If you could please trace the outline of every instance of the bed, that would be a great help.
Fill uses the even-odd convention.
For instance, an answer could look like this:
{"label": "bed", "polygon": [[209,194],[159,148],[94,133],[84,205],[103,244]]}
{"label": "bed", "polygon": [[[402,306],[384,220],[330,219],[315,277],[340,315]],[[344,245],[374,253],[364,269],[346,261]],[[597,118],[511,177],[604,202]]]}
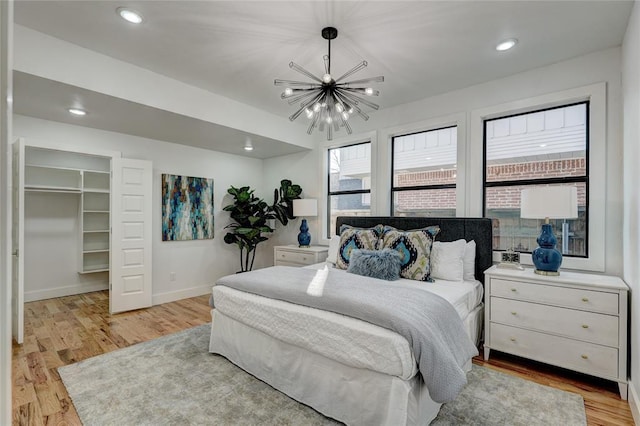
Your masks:
{"label": "bed", "polygon": [[[423,377],[422,357],[414,356],[414,342],[396,332],[364,320],[317,308],[304,306],[276,297],[266,297],[241,288],[231,288],[226,285],[214,285],[210,352],[222,355],[241,368],[295,399],[314,408],[322,414],[350,425],[424,425],[434,419],[441,405],[433,400],[427,387],[430,377]],[[442,242],[453,242],[460,239],[475,241],[474,279],[454,283],[437,280],[433,284],[400,279],[388,285],[412,291],[424,292],[427,288],[446,300],[459,319],[468,339],[477,346],[481,337],[483,308],[482,299],[483,271],[491,266],[492,227],[490,219],[478,218],[337,217],[336,235],[344,225],[360,228],[371,228],[382,224],[405,230],[437,225],[441,229],[435,240]],[[361,277],[316,264],[312,270],[302,270],[270,268],[283,281],[296,274],[315,279],[327,274],[358,283]],[[260,286],[276,288],[275,284],[265,281]],[[469,359],[463,367],[468,371],[471,365]]]}

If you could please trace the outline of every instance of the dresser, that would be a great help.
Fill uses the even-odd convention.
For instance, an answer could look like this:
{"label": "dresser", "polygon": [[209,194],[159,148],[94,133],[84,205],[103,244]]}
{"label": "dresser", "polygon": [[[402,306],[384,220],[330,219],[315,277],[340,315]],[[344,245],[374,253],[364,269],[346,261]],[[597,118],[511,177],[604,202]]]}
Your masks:
{"label": "dresser", "polygon": [[493,266],[485,272],[485,330],[484,359],[488,361],[491,350],[497,350],[617,382],[622,400],[627,398],[628,286],[619,277],[566,271],[561,271],[559,276],[536,275],[532,269],[519,270],[503,269]]}
{"label": "dresser", "polygon": [[300,267],[322,262],[326,260],[328,252],[328,246],[321,246],[299,247],[295,245],[274,246],[274,266],[296,266]]}

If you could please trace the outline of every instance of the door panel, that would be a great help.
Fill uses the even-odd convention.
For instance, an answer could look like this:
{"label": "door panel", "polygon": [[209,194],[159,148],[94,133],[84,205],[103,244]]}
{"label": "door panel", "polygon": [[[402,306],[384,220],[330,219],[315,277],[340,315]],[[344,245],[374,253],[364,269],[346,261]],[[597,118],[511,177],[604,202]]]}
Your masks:
{"label": "door panel", "polygon": [[152,242],[151,216],[152,202],[152,163],[148,161],[119,158],[113,158],[112,163],[111,221],[110,312],[115,313],[152,306],[152,258],[151,254]]}

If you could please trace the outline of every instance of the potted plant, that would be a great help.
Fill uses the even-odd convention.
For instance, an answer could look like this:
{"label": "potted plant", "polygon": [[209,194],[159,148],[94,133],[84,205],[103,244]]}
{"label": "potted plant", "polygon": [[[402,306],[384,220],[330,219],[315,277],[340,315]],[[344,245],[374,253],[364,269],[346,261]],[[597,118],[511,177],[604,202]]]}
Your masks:
{"label": "potted plant", "polygon": [[255,196],[254,191],[248,186],[237,188],[231,186],[227,191],[234,199],[233,203],[223,207],[223,211],[228,211],[233,222],[224,228],[231,230],[223,237],[226,244],[236,244],[240,250],[240,260],[241,268],[240,272],[252,271],[257,245],[268,239],[263,233],[270,233],[274,231],[269,225],[269,220],[275,219],[285,225],[294,217],[292,213],[292,200],[300,197],[302,190],[299,185],[293,185],[290,180],[282,180],[280,188],[276,188],[274,192],[274,201],[272,205],[268,205],[265,201]]}

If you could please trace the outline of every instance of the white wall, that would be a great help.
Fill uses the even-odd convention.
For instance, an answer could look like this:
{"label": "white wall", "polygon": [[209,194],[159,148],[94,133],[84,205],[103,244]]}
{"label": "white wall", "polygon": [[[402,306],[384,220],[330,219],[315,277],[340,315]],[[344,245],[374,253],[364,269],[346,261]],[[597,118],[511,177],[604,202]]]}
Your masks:
{"label": "white wall", "polygon": [[[612,48],[474,86],[376,112],[367,123],[367,132],[374,135],[374,148],[377,154],[376,164],[372,164],[372,214],[388,215],[390,200],[390,133],[401,132],[403,128],[409,131],[417,131],[418,123],[435,122],[441,117],[447,122],[453,120],[466,125],[461,135],[459,154],[470,151],[472,113],[496,105],[544,95],[601,82],[606,82],[606,140],[595,140],[591,143],[606,144],[606,158],[600,158],[595,161],[606,161],[606,241],[605,273],[622,275],[622,230],[619,225],[622,218],[622,110],[620,74],[621,70],[621,48]],[[311,163],[298,172],[287,172],[292,180],[299,180],[315,172],[316,180],[311,182],[315,186],[306,186],[305,191],[316,194],[322,194],[322,184],[326,179],[322,170],[320,154],[313,170]],[[464,193],[466,198],[479,200],[464,209],[470,215],[480,215],[482,211],[481,198],[473,195],[482,192],[482,181],[468,179]],[[481,174],[482,158],[476,156],[468,158],[459,158],[458,167],[460,177]],[[277,168],[286,164],[276,159],[265,164],[265,176],[279,176]],[[324,145],[335,146],[363,139],[365,132],[333,141]],[[319,204],[319,210],[325,209],[324,204]]]}
{"label": "white wall", "polygon": [[629,399],[636,424],[640,424],[640,292],[640,200],[638,186],[640,179],[640,170],[638,166],[640,162],[640,7],[636,1],[630,18],[622,49],[622,86],[623,92],[624,128],[624,195],[623,240],[624,279],[631,288],[631,325],[630,329],[631,371],[631,378]]}
{"label": "white wall", "polygon": [[[237,246],[224,244],[225,227],[229,222],[228,213],[222,211],[222,207],[230,202],[229,196],[225,197],[227,188],[232,185],[237,186],[249,185],[256,190],[256,194],[270,201],[272,188],[267,186],[267,194],[263,194],[263,160],[253,159],[116,133],[42,120],[14,114],[14,136],[25,138],[27,143],[34,142],[100,150],[120,151],[123,157],[153,161],[153,303],[156,304],[207,293],[217,278],[240,270]],[[214,178],[215,238],[211,240],[163,242],[161,234],[161,173]],[[272,265],[272,253],[267,249],[258,251],[255,267]],[[58,275],[77,276],[75,260],[68,267],[74,272],[58,271]],[[70,247],[76,242],[70,239],[66,242],[69,246],[58,249],[76,252],[77,247]],[[170,272],[176,272],[176,281],[170,281]],[[55,275],[56,270],[50,270],[49,276]]]}

